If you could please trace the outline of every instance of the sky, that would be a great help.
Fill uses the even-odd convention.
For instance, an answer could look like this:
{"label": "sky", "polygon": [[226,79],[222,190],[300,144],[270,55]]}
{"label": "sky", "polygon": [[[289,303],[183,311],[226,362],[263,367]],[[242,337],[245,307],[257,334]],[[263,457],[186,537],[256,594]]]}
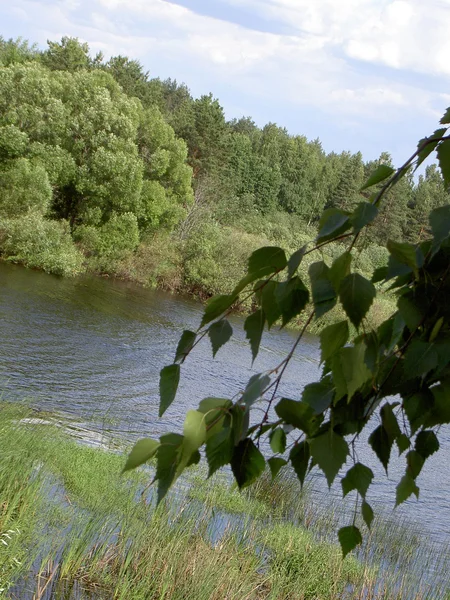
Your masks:
{"label": "sky", "polygon": [[306,135],[310,139],[320,138],[325,151],[361,150],[366,161],[377,158],[382,151],[389,151],[398,166],[412,153],[419,139],[433,132],[450,101],[450,0],[0,0],[0,34],[5,38],[22,36],[44,48],[48,39],[55,41],[67,34],[88,42],[92,52],[102,51],[106,58],[120,54],[139,60],[151,76],[172,79],[186,83],[195,97],[211,92],[219,99],[228,118],[251,116],[259,126],[271,122],[287,128],[290,133]]}

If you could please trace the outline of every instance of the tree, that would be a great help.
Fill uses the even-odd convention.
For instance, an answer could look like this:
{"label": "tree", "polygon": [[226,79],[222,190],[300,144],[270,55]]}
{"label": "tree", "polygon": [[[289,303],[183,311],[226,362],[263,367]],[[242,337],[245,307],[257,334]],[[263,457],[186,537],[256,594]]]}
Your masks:
{"label": "tree", "polygon": [[[355,450],[363,430],[374,427],[372,416],[378,413],[379,418],[367,441],[387,472],[394,443],[405,458],[405,473],[396,488],[396,506],[419,492],[416,480],[427,459],[439,449],[439,426],[450,421],[450,207],[448,203],[431,211],[429,217],[431,236],[419,244],[403,243],[395,239],[387,240],[388,264],[375,270],[371,281],[352,269],[352,251],[363,230],[376,219],[386,197],[435,149],[446,189],[450,184],[450,108],[441,120],[442,128],[420,142],[414,155],[398,171],[381,160],[360,191],[374,190],[368,199],[361,199],[356,206],[333,207],[322,212],[315,246],[300,248],[289,257],[279,247],[262,247],[250,255],[246,274],[230,293],[212,297],[206,305],[200,325],[196,331],[184,331],[176,349],[173,363],[163,368],[160,374],[160,416],[175,399],[183,363],[198,342],[207,335],[216,353],[231,337],[232,329],[227,319],[232,308],[254,294],[256,308],[243,324],[253,357],[257,356],[265,324],[269,328],[278,322],[283,326],[305,311],[304,325],[289,353],[271,369],[251,377],[246,387],[236,399],[204,398],[196,410],[188,410],[182,434],[165,434],[158,440],[140,440],[131,452],[124,470],[133,468],[155,456],[159,502],[183,470],[201,459],[200,448],[204,446],[210,475],[228,463],[240,489],[249,486],[269,467],[273,477],[289,463],[302,484],[310,469],[321,469],[330,487],[344,465],[347,473],[341,478],[343,496],[355,491],[362,519],[370,529],[374,512],[365,498],[374,476],[370,468],[358,461]],[[306,386],[298,398],[279,398],[277,394],[280,381],[308,325],[326,314],[338,304],[342,307],[343,320],[325,328],[320,335],[322,374],[320,381]],[[374,331],[367,330],[366,319],[375,298],[384,284],[392,287],[397,295],[397,310]],[[338,532],[344,556],[362,541],[356,509],[353,521]],[[321,258],[320,248],[336,239],[342,241],[342,252],[329,267]],[[318,260],[309,267],[309,286],[299,278],[297,270],[304,256],[319,249]],[[263,415],[257,424],[250,426],[250,413],[257,402],[264,407]],[[260,445],[262,438],[268,438],[273,455],[269,459],[262,454]],[[351,326],[357,331],[350,341]]]}

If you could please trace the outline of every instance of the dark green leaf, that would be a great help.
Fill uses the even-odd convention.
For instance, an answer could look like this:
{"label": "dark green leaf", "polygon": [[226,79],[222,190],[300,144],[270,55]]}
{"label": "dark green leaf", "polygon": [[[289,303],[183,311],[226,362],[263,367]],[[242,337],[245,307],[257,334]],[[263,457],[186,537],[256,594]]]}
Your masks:
{"label": "dark green leaf", "polygon": [[356,526],[353,525],[344,527],[339,530],[338,535],[339,540],[342,550],[344,559],[349,552],[355,549],[358,545],[362,543],[362,539],[361,534],[359,530]]}
{"label": "dark green leaf", "polygon": [[279,284],[275,290],[275,297],[282,316],[282,326],[286,325],[289,321],[299,314],[305,307],[309,300],[309,292],[299,277],[293,277],[293,278]]}
{"label": "dark green leaf", "polygon": [[401,431],[399,426],[395,414],[394,416],[392,405],[387,403],[381,408],[380,413],[382,421],[382,425],[389,439],[391,445],[401,435]]}
{"label": "dark green leaf", "polygon": [[399,312],[407,326],[410,331],[414,331],[418,327],[422,320],[423,316],[421,311],[415,303],[406,295],[403,295],[398,298],[397,304]]}
{"label": "dark green leaf", "polygon": [[347,473],[345,477],[341,481],[344,498],[351,490],[357,490],[362,497],[364,498],[370,485],[372,482],[374,475],[371,469],[361,463],[356,463]]}
{"label": "dark green leaf", "polygon": [[415,480],[420,473],[425,461],[423,457],[417,451],[413,450],[406,455],[407,465],[407,474]]}
{"label": "dark green leaf", "polygon": [[158,482],[158,503],[163,499],[172,484],[178,475],[177,471],[180,463],[183,440],[183,436],[178,434],[169,433],[160,437],[160,445],[157,451],[157,465],[155,478]]}
{"label": "dark green leaf", "polygon": [[246,387],[242,396],[241,400],[246,406],[250,406],[259,398],[260,398],[265,389],[270,383],[270,376],[262,374],[254,374],[250,379]]}
{"label": "dark green leaf", "polygon": [[208,463],[209,469],[208,478],[216,471],[223,466],[230,463],[232,458],[234,447],[234,437],[232,429],[229,427],[224,427],[217,433],[206,441],[206,456]]}
{"label": "dark green leaf", "polygon": [[228,342],[232,335],[233,331],[231,326],[227,319],[221,319],[209,327],[208,332],[211,342],[213,354],[213,358],[221,347]]}
{"label": "dark green leaf", "polygon": [[419,489],[415,482],[413,478],[407,474],[405,474],[399,483],[396,488],[396,506],[397,506],[404,502],[410,495],[414,493],[418,499],[419,495]]}
{"label": "dark green leaf", "polygon": [[309,444],[304,441],[294,446],[290,453],[289,459],[300,482],[302,486],[307,472],[310,459],[310,453]]}
{"label": "dark green leaf", "polygon": [[[449,124],[450,122],[450,108],[447,108],[447,109],[440,121],[440,124]],[[446,128],[443,128],[441,131],[445,134]]]}
{"label": "dark green leaf", "polygon": [[281,316],[281,310],[276,299],[276,290],[280,283],[273,281],[268,281],[266,285],[262,288],[261,295],[261,304],[267,323],[269,329]]}
{"label": "dark green leaf", "polygon": [[379,183],[383,181],[388,178],[395,172],[393,168],[384,164],[380,164],[370,176],[366,183],[362,186],[361,191]]}
{"label": "dark green leaf", "polygon": [[285,253],[283,249],[278,247],[263,247],[253,252],[248,261],[248,273],[251,274],[258,273],[259,277],[277,272],[283,269],[287,266],[287,261]]}
{"label": "dark green leaf", "polygon": [[177,364],[173,364],[163,368],[160,373],[160,378],[159,387],[160,397],[159,416],[160,418],[172,403],[175,398],[180,378],[180,366]]}
{"label": "dark green leaf", "polygon": [[363,518],[368,528],[370,529],[374,518],[374,514],[373,510],[369,504],[364,500],[362,504],[361,510]]}
{"label": "dark green leaf", "polygon": [[330,268],[328,276],[337,294],[338,293],[342,282],[345,277],[350,274],[350,268],[352,259],[352,255],[348,252],[344,252],[344,253],[334,260],[332,265]]}
{"label": "dark green leaf", "polygon": [[184,330],[182,335],[179,341],[176,352],[175,362],[184,361],[185,357],[188,355],[191,350],[196,339],[196,333],[188,330]]}
{"label": "dark green leaf", "polygon": [[246,333],[246,338],[249,340],[251,348],[253,361],[255,360],[258,354],[263,332],[264,328],[265,319],[264,312],[260,309],[259,309],[247,317],[244,324],[244,329]]}
{"label": "dark green leaf", "polygon": [[440,143],[437,148],[437,155],[441,172],[444,179],[445,186],[448,187],[450,184],[450,140],[447,140]]}
{"label": "dark green leaf", "polygon": [[349,401],[357,391],[358,391],[371,379],[372,375],[371,371],[367,367],[365,361],[365,354],[366,348],[365,343],[361,342],[351,347],[345,347],[341,349],[336,357],[340,360],[342,367],[342,373],[345,379],[348,397]]}
{"label": "dark green leaf", "polygon": [[360,202],[357,206],[353,212],[350,217],[350,221],[353,227],[354,233],[359,233],[364,227],[370,223],[377,217],[378,213],[378,208],[374,204],[366,202]]}
{"label": "dark green leaf", "polygon": [[123,472],[133,469],[143,464],[152,458],[155,455],[160,443],[150,438],[145,438],[138,441],[134,446],[127,458],[126,464],[123,469]]}
{"label": "dark green leaf", "polygon": [[317,427],[317,418],[315,417],[313,409],[305,402],[282,398],[275,407],[276,414],[287,423],[292,425],[308,434],[312,434]]}
{"label": "dark green leaf", "polygon": [[405,434],[401,433],[396,439],[397,447],[398,445],[399,453],[401,454],[410,447],[410,441],[409,439]]}
{"label": "dark green leaf", "polygon": [[386,280],[388,272],[388,267],[386,266],[381,266],[383,267],[376,268],[373,274],[371,279],[372,283],[375,283]]}
{"label": "dark green leaf", "polygon": [[287,465],[287,461],[281,458],[277,457],[273,457],[268,460],[269,467],[271,472],[272,479],[276,479],[275,478],[278,474],[281,468]]}
{"label": "dark green leaf", "polygon": [[306,251],[307,246],[304,246],[298,250],[291,255],[288,262],[288,278],[290,278],[294,275],[298,268],[301,262]]}
{"label": "dark green leaf", "polygon": [[330,325],[321,331],[320,335],[321,357],[321,362],[324,362],[330,358],[342,347],[347,343],[349,335],[349,329],[347,320]]}
{"label": "dark green leaf", "polygon": [[335,391],[333,380],[328,376],[319,382],[306,385],[302,394],[302,401],[310,406],[316,415],[321,414],[331,406]]}
{"label": "dark green leaf", "polygon": [[440,384],[432,388],[432,392],[434,400],[433,407],[425,422],[428,426],[432,426],[441,424],[450,423],[450,382],[442,380]]}
{"label": "dark green leaf", "polygon": [[231,307],[236,300],[237,296],[232,294],[230,295],[216,295],[209,299],[206,305],[201,323],[202,327],[215,319],[221,315]]}
{"label": "dark green leaf", "polygon": [[433,235],[434,239],[434,243],[439,245],[450,236],[450,204],[445,204],[447,205],[432,210],[429,216],[429,220]]}
{"label": "dark green leaf", "polygon": [[446,133],[447,129],[445,128],[440,128],[435,131],[432,135],[427,138],[424,138],[419,141],[418,146],[419,151],[416,165],[416,169],[431,154],[435,149],[438,143],[440,138]]}
{"label": "dark green leaf", "polygon": [[329,278],[329,269],[323,261],[320,261],[312,264],[309,269],[309,274],[311,282],[311,286],[316,318],[319,318],[334,307],[336,303],[336,294],[332,284]]}
{"label": "dark green leaf", "polygon": [[344,464],[349,453],[348,445],[344,438],[330,429],[330,430],[323,434],[310,440],[310,449],[312,457],[315,462],[325,474],[330,488],[339,470]]}
{"label": "dark green leaf", "polygon": [[286,447],[286,434],[283,429],[279,427],[279,428],[274,429],[270,435],[270,444],[272,451],[276,454],[284,454]]}
{"label": "dark green leaf", "polygon": [[419,340],[414,340],[407,349],[405,355],[404,369],[406,376],[411,378],[425,375],[436,367],[438,362],[438,356],[434,344],[433,344]]}
{"label": "dark green leaf", "polygon": [[232,428],[234,445],[236,445],[247,435],[248,425],[248,410],[243,406],[239,404],[234,404],[230,411],[232,418]]}
{"label": "dark green leaf", "polygon": [[334,208],[330,208],[323,211],[318,226],[319,231],[317,239],[318,242],[323,242],[336,236],[340,235],[350,228],[350,225],[348,213],[340,209]]}
{"label": "dark green leaf", "polygon": [[403,403],[405,412],[408,418],[411,428],[412,435],[418,430],[421,425],[423,425],[428,417],[428,415],[434,404],[434,399],[433,395],[430,391],[426,389],[416,393],[405,397]]}
{"label": "dark green leaf", "polygon": [[373,284],[358,273],[352,273],[346,277],[341,284],[339,295],[343,308],[353,324],[358,327],[370,308],[376,295],[376,291]]}
{"label": "dark green leaf", "polygon": [[392,442],[384,429],[382,424],[375,429],[369,437],[369,443],[387,472],[388,465],[390,457]]}
{"label": "dark green leaf", "polygon": [[415,443],[415,448],[418,453],[424,458],[422,459],[426,459],[431,455],[439,450],[439,442],[434,432],[430,430],[425,430],[420,432],[417,436]]}
{"label": "dark green leaf", "polygon": [[251,439],[247,438],[239,443],[234,449],[231,463],[231,467],[237,483],[240,489],[244,488],[254,482],[265,470],[265,461],[263,456]]}
{"label": "dark green leaf", "polygon": [[389,240],[387,244],[387,247],[390,253],[399,263],[404,264],[411,268],[415,273],[423,265],[423,256],[419,257],[417,251],[418,250],[413,244],[397,242]]}

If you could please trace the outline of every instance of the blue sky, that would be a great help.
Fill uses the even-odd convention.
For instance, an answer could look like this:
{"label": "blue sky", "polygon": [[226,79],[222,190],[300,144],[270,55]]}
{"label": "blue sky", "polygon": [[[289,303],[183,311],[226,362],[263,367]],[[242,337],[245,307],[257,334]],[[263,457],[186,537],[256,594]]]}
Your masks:
{"label": "blue sky", "polygon": [[195,96],[211,92],[220,100],[228,117],[251,116],[260,126],[269,121],[285,127],[292,133],[320,139],[326,151],[361,150],[366,159],[376,158],[384,150],[389,151],[398,165],[411,153],[418,139],[432,132],[450,100],[450,0],[32,0],[0,0],[0,34],[7,38],[21,36],[44,47],[47,39],[56,40],[67,34],[88,42],[93,52],[100,50],[107,56],[122,54],[138,59],[153,76],[174,78],[187,84]]}

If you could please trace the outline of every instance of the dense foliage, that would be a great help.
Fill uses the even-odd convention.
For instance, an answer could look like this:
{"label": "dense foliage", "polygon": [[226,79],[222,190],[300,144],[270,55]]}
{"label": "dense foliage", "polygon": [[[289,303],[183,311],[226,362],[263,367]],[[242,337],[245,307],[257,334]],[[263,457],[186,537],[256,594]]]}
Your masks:
{"label": "dense foliage", "polygon": [[[125,469],[134,468],[156,455],[156,476],[160,501],[183,470],[201,459],[199,449],[204,446],[210,475],[229,464],[239,488],[250,486],[269,467],[274,479],[286,465],[293,469],[302,485],[309,470],[320,469],[331,487],[340,472],[343,495],[357,492],[353,522],[338,531],[344,556],[362,542],[357,508],[369,529],[375,516],[366,496],[374,477],[372,469],[358,461],[357,447],[362,432],[369,428],[368,443],[387,472],[394,445],[405,458],[405,471],[396,488],[396,506],[413,495],[419,496],[418,477],[427,459],[439,449],[439,428],[450,420],[450,203],[429,212],[429,237],[419,244],[387,240],[388,263],[374,271],[370,280],[354,269],[352,251],[363,231],[378,219],[383,204],[412,169],[417,167],[435,149],[445,184],[450,185],[450,108],[440,122],[445,126],[420,142],[414,155],[397,171],[381,163],[361,188],[373,190],[368,201],[360,201],[352,211],[333,207],[322,212],[315,247],[302,246],[288,258],[282,248],[274,246],[261,247],[250,255],[246,274],[230,294],[213,296],[207,304],[197,331],[183,331],[172,363],[160,372],[160,417],[175,399],[183,362],[203,337],[209,336],[214,356],[234,333],[227,317],[234,305],[250,294],[255,300],[255,310],[246,319],[244,327],[254,361],[257,356],[265,326],[286,325],[311,305],[306,323],[286,358],[269,370],[252,375],[243,391],[231,399],[210,397],[202,399],[197,410],[188,410],[182,433],[163,434],[159,441],[148,438],[139,441],[131,452]],[[324,328],[320,336],[322,375],[319,382],[306,385],[298,398],[280,397],[277,390],[308,324],[330,312],[339,302],[343,319]],[[388,285],[395,291],[398,309],[375,329],[368,328],[366,316],[381,287]],[[330,267],[320,256],[322,247],[337,239],[346,240]],[[304,282],[297,272],[303,258],[314,252],[318,259],[309,266],[309,281]],[[264,456],[261,447],[271,448],[273,456]],[[349,335],[353,325],[357,335]]]}
{"label": "dense foliage", "polygon": [[[216,293],[229,293],[245,271],[246,256],[258,247],[273,243],[290,250],[315,237],[321,212],[328,207],[351,211],[362,199],[360,188],[370,172],[380,164],[391,165],[390,155],[383,153],[377,161],[364,162],[360,153],[324,153],[319,140],[309,141],[272,123],[260,128],[248,117],[227,121],[219,101],[210,94],[194,99],[185,84],[150,77],[139,62],[119,55],[106,61],[101,54],[91,57],[88,45],[66,36],[59,42],[50,42],[44,52],[22,40],[0,40],[0,253],[6,258],[61,274],[77,273],[86,268],[176,290],[187,291],[206,298]],[[366,275],[386,260],[386,239],[420,242],[429,235],[427,212],[449,201],[439,169],[431,165],[416,181],[408,174],[387,194],[374,223],[356,245],[359,271]],[[17,237],[20,221],[37,223],[33,243],[25,244]],[[323,249],[329,264],[341,250],[337,244]],[[46,251],[58,257],[54,265]]]}

